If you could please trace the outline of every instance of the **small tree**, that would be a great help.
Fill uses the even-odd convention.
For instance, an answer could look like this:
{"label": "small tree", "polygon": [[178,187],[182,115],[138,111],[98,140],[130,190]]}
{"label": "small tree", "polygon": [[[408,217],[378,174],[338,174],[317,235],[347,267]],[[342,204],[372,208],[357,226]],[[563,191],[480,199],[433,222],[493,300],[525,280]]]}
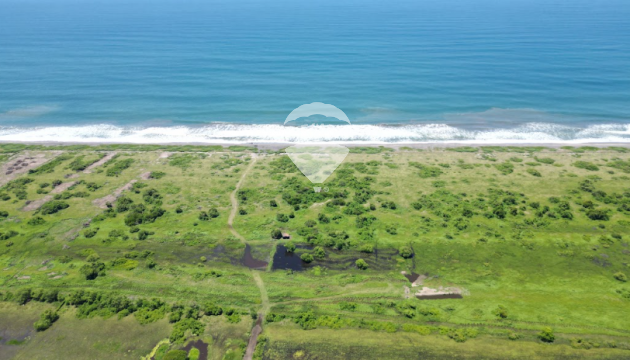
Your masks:
{"label": "small tree", "polygon": [[276,216],[277,221],[282,222],[287,222],[289,221],[289,217],[286,214],[278,213]]}
{"label": "small tree", "polygon": [[406,246],[404,246],[399,249],[399,255],[404,258],[407,259],[412,257],[413,255],[413,253],[410,247]]}
{"label": "small tree", "polygon": [[291,242],[287,242],[285,245],[286,251],[290,253],[294,253],[296,249],[296,247],[295,243]]}
{"label": "small tree", "polygon": [[555,341],[555,335],[553,334],[553,330],[549,327],[547,327],[542,329],[542,331],[538,334],[538,338],[542,341],[547,343],[551,343]]}
{"label": "small tree", "polygon": [[318,260],[323,260],[325,257],[325,250],[321,247],[319,246],[314,249],[314,257]]}
{"label": "small tree", "polygon": [[500,319],[504,319],[508,317],[508,310],[504,306],[500,305],[493,311],[493,313],[496,317]]}
{"label": "small tree", "polygon": [[624,273],[620,272],[618,272],[613,275],[616,280],[623,282],[627,282],[627,277]]}
{"label": "small tree", "polygon": [[276,207],[278,206],[276,200],[272,200],[274,199],[270,200],[270,207]]}
{"label": "small tree", "polygon": [[272,239],[280,239],[282,238],[282,234],[281,230],[277,229],[275,229],[271,231],[271,235]]}
{"label": "small tree", "polygon": [[364,270],[368,269],[369,266],[368,265],[363,259],[357,259],[355,263],[358,269]]}
{"label": "small tree", "polygon": [[314,259],[312,255],[307,253],[303,254],[302,254],[300,258],[302,258],[300,259],[306,263],[311,263]]}

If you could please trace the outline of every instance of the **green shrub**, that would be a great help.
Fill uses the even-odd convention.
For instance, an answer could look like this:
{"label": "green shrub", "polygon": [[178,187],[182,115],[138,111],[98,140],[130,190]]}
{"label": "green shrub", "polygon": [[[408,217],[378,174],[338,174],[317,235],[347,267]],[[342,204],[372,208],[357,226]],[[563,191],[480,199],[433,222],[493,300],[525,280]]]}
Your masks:
{"label": "green shrub", "polygon": [[282,237],[282,231],[279,229],[275,229],[271,231],[271,238],[274,239],[281,239]]}
{"label": "green shrub", "polygon": [[359,270],[364,270],[368,269],[369,266],[368,265],[363,259],[358,259],[359,260],[356,260],[355,264]]}
{"label": "green shrub", "polygon": [[314,259],[312,255],[307,253],[305,253],[301,255],[300,259],[306,263],[311,263]]}
{"label": "green shrub", "polygon": [[596,165],[590,162],[582,161],[575,161],[577,162],[573,163],[573,166],[578,168],[583,169],[590,171],[598,171],[599,169],[600,168]]}
{"label": "green shrub", "polygon": [[407,259],[411,258],[413,256],[413,252],[411,248],[407,246],[402,246],[404,247],[399,248],[399,255],[404,258]]}
{"label": "green shrub", "polygon": [[40,315],[40,319],[34,323],[34,327],[36,331],[40,332],[45,330],[52,326],[53,323],[58,320],[59,316],[56,312],[54,312],[51,310],[46,310]]}
{"label": "green shrub", "polygon": [[48,202],[43,205],[40,209],[41,214],[45,215],[57,213],[58,212],[69,207],[69,204],[63,201],[54,200]]}
{"label": "green shrub", "polygon": [[537,177],[541,177],[543,175],[540,172],[532,168],[529,168],[525,171],[527,172],[533,176]]}
{"label": "green shrub", "polygon": [[29,226],[30,225],[35,226],[44,224],[46,222],[42,217],[36,216],[34,217],[33,217],[27,222]]}
{"label": "green shrub", "polygon": [[627,277],[624,273],[620,272],[618,272],[613,275],[613,276],[615,279],[621,282],[627,282]]}
{"label": "green shrub", "polygon": [[134,160],[135,159],[123,159],[125,160],[114,161],[112,165],[107,168],[106,172],[106,176],[111,177],[115,176],[117,177],[121,175],[122,171],[123,171],[128,168],[133,164]]}
{"label": "green shrub", "polygon": [[547,343],[551,343],[555,341],[555,336],[552,329],[550,327],[546,327],[541,330],[541,331],[537,336],[540,340]]}

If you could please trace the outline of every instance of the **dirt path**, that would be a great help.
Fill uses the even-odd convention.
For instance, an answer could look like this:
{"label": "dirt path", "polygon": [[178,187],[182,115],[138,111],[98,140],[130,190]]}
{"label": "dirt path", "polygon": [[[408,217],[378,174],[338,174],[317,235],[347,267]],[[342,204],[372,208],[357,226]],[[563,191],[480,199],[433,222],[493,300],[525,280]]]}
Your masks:
{"label": "dirt path", "polygon": [[[257,343],[258,337],[263,330],[262,326],[266,313],[269,309],[270,305],[265,285],[258,270],[250,270],[254,280],[261,294],[261,302],[262,308],[258,315],[258,319],[252,331],[243,360],[251,360],[253,356]],[[252,160],[244,172],[236,186],[234,191],[230,195],[230,199],[232,207],[228,220],[228,226],[232,234],[246,244],[246,241],[244,237],[233,228],[233,223],[238,210],[238,201],[236,196],[247,175],[253,167],[256,161],[256,154],[251,154]]]}
{"label": "dirt path", "polygon": [[236,186],[234,191],[230,195],[230,199],[232,207],[230,214],[228,218],[228,226],[232,234],[238,238],[243,242],[245,242],[245,238],[236,231],[233,226],[233,222],[235,217],[238,210],[238,202],[236,196],[246,177],[256,161],[256,154],[252,154],[252,160],[244,172]]}
{"label": "dirt path", "polygon": [[96,206],[103,209],[107,209],[107,203],[111,203],[115,202],[117,198],[121,196],[124,191],[130,190],[133,185],[137,180],[133,179],[123,186],[117,189],[111,194],[101,198],[93,200],[92,203]]}
{"label": "dirt path", "polygon": [[98,161],[87,167],[87,168],[82,172],[87,174],[92,173],[92,170],[102,165],[106,162],[110,160],[112,158],[118,153],[116,152],[111,152],[113,153],[109,153],[104,157]]}

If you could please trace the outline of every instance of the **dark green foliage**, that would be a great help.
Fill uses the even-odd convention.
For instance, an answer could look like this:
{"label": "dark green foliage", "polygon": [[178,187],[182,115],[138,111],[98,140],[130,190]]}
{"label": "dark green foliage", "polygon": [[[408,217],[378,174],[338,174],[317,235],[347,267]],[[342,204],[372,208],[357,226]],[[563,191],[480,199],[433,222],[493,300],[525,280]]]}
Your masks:
{"label": "dark green foliage", "polygon": [[[13,192],[18,200],[25,200],[27,196],[26,185],[34,181],[33,179],[27,178],[18,178],[7,183],[3,188],[3,190],[9,192]],[[10,200],[12,197],[7,194],[2,194],[1,198],[5,201]]]}
{"label": "dark green foliage", "polygon": [[624,273],[620,272],[618,272],[613,275],[613,276],[615,279],[621,282],[627,282],[627,277]]}
{"label": "dark green foliage", "polygon": [[533,176],[537,177],[541,177],[543,175],[540,172],[532,168],[528,168],[526,171]]}
{"label": "dark green foliage", "polygon": [[312,255],[307,253],[305,253],[300,256],[301,260],[306,263],[311,263],[314,259]]}
{"label": "dark green foliage", "polygon": [[420,178],[424,178],[437,177],[443,174],[443,172],[439,167],[424,165],[420,163],[416,162],[410,162],[409,165],[416,168],[421,171],[417,174]]}
{"label": "dark green foliage", "polygon": [[279,213],[276,216],[276,220],[280,222],[287,222],[289,221],[289,217],[285,214]]}
{"label": "dark green foliage", "polygon": [[278,322],[283,320],[287,317],[286,316],[282,314],[272,313],[274,312],[270,312],[266,314],[265,318],[265,322],[268,323]]}
{"label": "dark green foliage", "polygon": [[85,155],[81,155],[76,157],[69,165],[70,169],[77,172],[85,170],[86,168],[100,160],[107,155],[105,154],[99,154],[99,156],[95,158],[84,161]]}
{"label": "dark green foliage", "polygon": [[119,197],[116,201],[116,212],[120,213],[128,211],[133,203],[132,199],[124,195]]}
{"label": "dark green foliage", "polygon": [[122,171],[126,170],[125,169],[129,168],[134,161],[134,159],[128,158],[130,159],[117,160],[113,161],[113,163],[108,164],[106,163],[107,166],[106,175],[110,177],[116,176],[117,177],[121,175]]}
{"label": "dark green foliage", "polygon": [[365,270],[369,267],[367,263],[362,259],[358,259],[357,261],[356,259],[355,265],[356,265],[358,269]]}
{"label": "dark green foliage", "polygon": [[514,170],[514,165],[510,162],[506,162],[508,161],[498,164],[494,164],[494,167],[504,175],[506,175],[511,174]]}
{"label": "dark green foliage", "polygon": [[217,209],[215,208],[210,208],[208,211],[208,216],[211,218],[216,218],[220,215]]}
{"label": "dark green foliage", "polygon": [[205,303],[203,307],[203,311],[205,315],[210,316],[218,316],[222,315],[223,311],[223,309],[219,306],[218,306],[213,303]]}
{"label": "dark green foliage", "polygon": [[86,188],[90,191],[93,192],[99,189],[101,186],[94,182],[90,182],[85,184]]}
{"label": "dark green foliage", "polygon": [[40,319],[34,323],[34,327],[36,331],[41,332],[39,331],[44,331],[50,327],[51,327],[53,323],[59,319],[59,315],[55,312],[51,310],[46,310],[40,315]]}
{"label": "dark green foliage", "polygon": [[[203,334],[205,328],[204,324],[196,320],[191,318],[187,318],[176,323],[173,328],[172,332],[169,338],[170,341],[174,343],[182,343],[185,339],[185,335],[186,331],[190,330],[194,335],[199,336]],[[186,354],[184,351],[184,360],[186,359]]]}
{"label": "dark green foliage", "polygon": [[277,229],[271,231],[271,235],[272,239],[280,239],[282,238],[282,234],[281,230]]}
{"label": "dark green foliage", "polygon": [[276,207],[278,206],[276,200],[272,200],[274,199],[270,200],[270,207]]}
{"label": "dark green foliage", "polygon": [[497,318],[502,319],[506,319],[508,316],[508,310],[504,306],[500,305],[492,312]]}
{"label": "dark green foliage", "polygon": [[573,166],[578,168],[583,169],[590,171],[598,171],[599,169],[600,168],[596,165],[592,163],[584,161],[575,161],[577,162],[573,163]]}
{"label": "dark green foliage", "polygon": [[58,212],[69,207],[69,204],[63,201],[58,200],[54,200],[46,203],[40,208],[40,213],[43,215],[53,214]]}
{"label": "dark green foliage", "polygon": [[373,253],[374,251],[374,246],[371,244],[363,244],[359,249],[360,252],[367,253]]}
{"label": "dark green foliage", "polygon": [[381,207],[387,209],[395,210],[397,207],[397,205],[392,201],[385,201],[381,203]]}
{"label": "dark green foliage", "polygon": [[407,259],[413,257],[413,252],[411,248],[407,246],[402,246],[404,247],[399,248],[399,255],[404,258]]}
{"label": "dark green foliage", "polygon": [[296,244],[290,241],[285,244],[286,251],[290,253],[291,253],[295,252],[296,248]]}
{"label": "dark green foliage", "polygon": [[146,204],[150,204],[161,205],[161,201],[162,197],[156,189],[148,189],[143,192],[143,200]]}
{"label": "dark green foliage", "polygon": [[29,224],[27,225],[36,226],[41,225],[47,222],[41,217],[37,216],[30,218],[29,221],[27,223]]}
{"label": "dark green foliage", "polygon": [[551,158],[542,158],[534,157],[535,160],[541,163],[550,165],[555,163],[555,160]]}
{"label": "dark green foliage", "polygon": [[99,229],[97,226],[96,228],[94,228],[86,229],[83,233],[86,238],[93,238],[97,233]]}
{"label": "dark green foliage", "polygon": [[27,303],[31,300],[32,296],[32,290],[29,288],[24,288],[19,290],[18,290],[15,295],[14,299],[19,305],[23,305]]}
{"label": "dark green foliage", "polygon": [[547,343],[551,343],[555,341],[555,336],[552,329],[548,327],[542,329],[540,333],[538,333],[537,337],[542,341]]}
{"label": "dark green foliage", "polygon": [[355,223],[357,228],[363,228],[371,226],[377,219],[377,218],[371,215],[366,215],[368,216],[357,216]]}
{"label": "dark green foliage", "polygon": [[318,215],[318,221],[322,224],[326,224],[330,223],[330,218],[325,215],[326,214],[320,213]]}
{"label": "dark green foliage", "polygon": [[86,280],[93,280],[100,276],[104,276],[105,264],[102,262],[95,261],[97,262],[90,262],[83,265],[80,269],[80,273],[84,275]]}
{"label": "dark green foliage", "polygon": [[326,254],[324,249],[322,247],[318,246],[319,247],[315,247],[314,250],[313,254],[315,259],[319,260],[323,260],[324,259]]}
{"label": "dark green foliage", "polygon": [[6,211],[0,211],[0,219],[3,219],[8,217],[9,215],[10,214]]}
{"label": "dark green foliage", "polygon": [[6,232],[0,232],[0,240],[7,240],[18,235],[19,235],[19,233],[13,230],[10,230]]}
{"label": "dark green foliage", "polygon": [[588,211],[587,212],[587,216],[592,220],[606,221],[609,220],[609,216],[608,211],[600,209],[592,209]]}
{"label": "dark green foliage", "polygon": [[158,171],[154,171],[150,173],[149,178],[152,179],[159,179],[163,178],[166,174],[165,172]]}
{"label": "dark green foliage", "polygon": [[125,223],[127,226],[131,226],[154,222],[158,218],[162,216],[166,211],[158,206],[154,206],[150,209],[148,209],[142,204],[137,204],[130,207],[130,212],[125,218]]}

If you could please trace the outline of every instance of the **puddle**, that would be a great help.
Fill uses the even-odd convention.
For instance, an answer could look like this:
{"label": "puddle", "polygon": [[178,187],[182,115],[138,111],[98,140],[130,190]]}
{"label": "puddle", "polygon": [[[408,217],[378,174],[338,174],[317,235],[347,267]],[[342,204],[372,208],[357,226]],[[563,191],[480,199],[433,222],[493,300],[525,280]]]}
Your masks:
{"label": "puddle", "polygon": [[407,278],[407,280],[412,283],[413,283],[418,279],[420,275],[412,272],[411,274],[407,273],[403,275]]}
{"label": "puddle", "polygon": [[[311,267],[313,263],[309,264],[306,263],[301,260],[300,255],[294,252],[288,252],[285,246],[281,244],[278,244],[273,260],[272,270],[281,270],[290,269],[294,271],[301,271]],[[297,249],[302,250],[311,250],[312,246],[297,245]]]}
{"label": "puddle", "polygon": [[435,295],[416,295],[416,297],[420,300],[430,300],[449,299],[461,299],[464,297],[460,294],[437,294]]}
{"label": "puddle", "polygon": [[242,264],[246,266],[251,269],[260,269],[265,268],[269,264],[265,261],[259,260],[254,258],[251,253],[251,246],[247,243],[245,250],[242,260]]}
{"label": "puddle", "polygon": [[197,348],[200,352],[198,360],[207,360],[208,358],[208,344],[204,342],[201,340],[195,340],[197,341],[192,341],[190,342],[183,348],[180,350],[185,350],[186,352],[190,352],[190,351],[193,347]]}
{"label": "puddle", "polygon": [[272,270],[281,270],[290,269],[294,271],[302,271],[317,266],[333,270],[345,270],[357,267],[355,263],[357,259],[361,258],[365,260],[371,269],[384,270],[388,270],[394,267],[397,254],[396,249],[375,249],[374,253],[367,254],[362,253],[355,249],[337,250],[326,248],[326,257],[322,260],[316,260],[308,264],[303,262],[300,257],[302,254],[310,252],[314,247],[310,245],[297,245],[295,253],[287,252],[284,245],[278,244],[273,260]]}

